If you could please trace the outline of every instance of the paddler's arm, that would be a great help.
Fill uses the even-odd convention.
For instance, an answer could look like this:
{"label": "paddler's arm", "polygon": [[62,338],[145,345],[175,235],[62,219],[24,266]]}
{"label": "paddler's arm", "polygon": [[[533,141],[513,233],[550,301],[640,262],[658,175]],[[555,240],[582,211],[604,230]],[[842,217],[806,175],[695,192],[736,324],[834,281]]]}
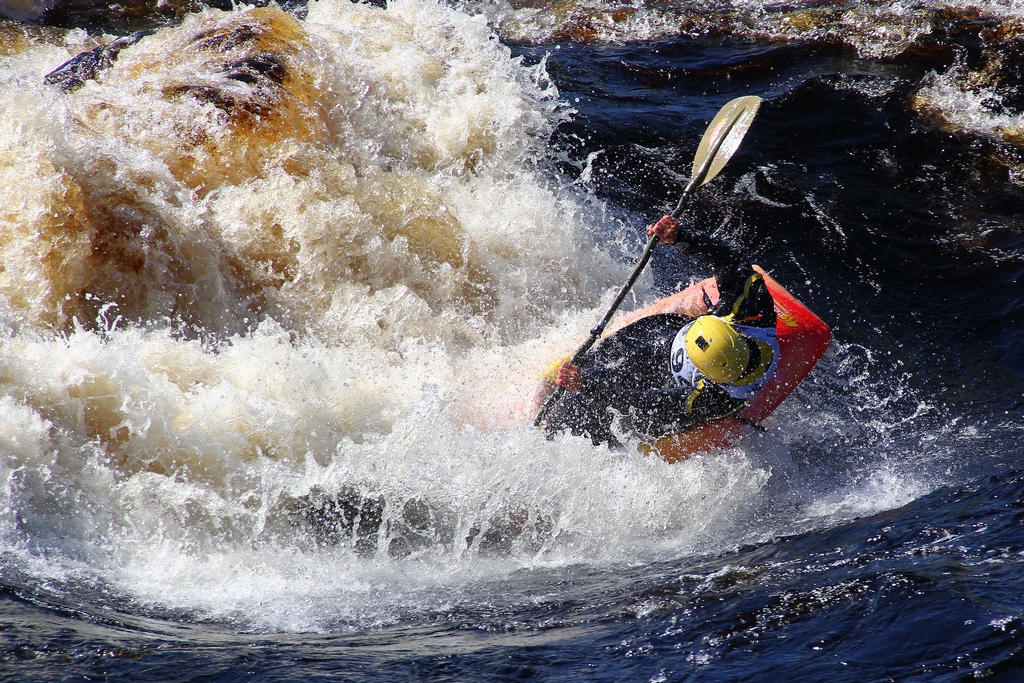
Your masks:
{"label": "paddler's arm", "polygon": [[680,222],[669,214],[648,228],[648,236],[658,236],[660,243],[676,246],[710,266],[715,277],[720,296],[718,303],[710,308],[709,312],[721,316],[731,315],[735,322],[756,326],[772,327],[776,325],[773,301],[760,275],[742,257],[738,250],[721,239],[705,234],[689,231],[683,234]]}
{"label": "paddler's arm", "polygon": [[556,384],[569,392],[577,392],[583,390],[590,392],[600,392],[606,395],[612,395],[617,384],[621,383],[622,377],[614,370],[596,367],[589,367],[582,369],[577,365],[573,364],[569,359],[562,363],[557,372]]}

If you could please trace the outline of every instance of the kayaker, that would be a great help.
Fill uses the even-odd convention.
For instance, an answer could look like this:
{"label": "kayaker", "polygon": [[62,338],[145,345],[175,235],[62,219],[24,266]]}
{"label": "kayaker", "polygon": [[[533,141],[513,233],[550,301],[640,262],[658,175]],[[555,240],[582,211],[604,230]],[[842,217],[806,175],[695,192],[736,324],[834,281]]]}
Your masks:
{"label": "kayaker", "polygon": [[739,412],[767,384],[779,362],[775,307],[761,275],[741,259],[737,251],[718,238],[691,232],[681,238],[680,223],[671,216],[665,216],[648,229],[648,236],[657,236],[661,243],[678,246],[711,266],[721,298],[714,305],[705,291],[706,314],[696,317],[668,312],[641,318],[602,340],[576,365],[567,360],[549,370],[545,376],[567,391],[548,413],[545,425],[549,432],[568,430],[575,434],[589,436],[595,444],[618,445],[623,434],[656,437],[674,433]]}

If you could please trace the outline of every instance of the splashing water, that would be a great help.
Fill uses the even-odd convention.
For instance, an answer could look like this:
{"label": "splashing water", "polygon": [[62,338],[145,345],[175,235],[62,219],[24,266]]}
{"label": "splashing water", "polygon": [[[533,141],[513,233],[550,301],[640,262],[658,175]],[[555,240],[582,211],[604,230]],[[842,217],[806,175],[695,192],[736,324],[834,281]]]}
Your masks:
{"label": "splashing water", "polygon": [[43,85],[43,76],[91,44],[79,34],[27,48],[6,63],[1,173],[11,192],[3,205],[2,435],[4,556],[19,567],[44,563],[56,587],[101,583],[138,604],[289,631],[389,622],[434,587],[531,564],[619,558],[640,546],[695,544],[763,485],[768,473],[741,455],[680,467],[620,456],[576,440],[549,440],[523,424],[537,368],[591,320],[594,310],[568,311],[566,302],[597,302],[619,269],[594,246],[584,226],[603,219],[599,208],[547,170],[547,137],[566,113],[540,66],[527,68],[491,39],[485,23],[428,2],[396,2],[386,11],[345,2],[321,2],[301,21],[275,9],[209,10],[124,46],[107,67],[81,71],[61,88]]}
{"label": "splashing water", "polygon": [[[491,38],[485,23],[429,2],[400,2],[386,11],[345,2],[320,2],[302,22],[277,9],[207,10],[122,48],[111,63],[59,88],[43,85],[43,76],[91,44],[80,32],[25,48],[4,64],[0,173],[11,191],[2,200],[3,401],[4,545],[27,560],[41,553],[143,595],[131,585],[143,575],[162,585],[195,585],[205,568],[252,553],[294,558],[270,572],[298,571],[321,543],[336,548],[330,572],[369,556],[407,555],[424,545],[452,558],[525,534],[483,528],[492,516],[522,526],[502,501],[515,501],[516,472],[501,465],[512,451],[536,449],[548,467],[557,450],[535,434],[480,437],[464,420],[499,422],[528,403],[536,365],[561,339],[536,333],[566,314],[566,302],[595,299],[619,268],[595,248],[584,226],[602,217],[546,168],[546,138],[566,113],[541,66],[526,68]],[[429,474],[466,470],[439,493],[424,489],[425,473],[401,462],[420,462],[433,452]],[[514,504],[544,518],[546,543],[555,511],[544,494]],[[389,526],[406,525],[406,541],[389,542]],[[346,526],[345,511],[354,504],[358,520]],[[448,523],[423,521],[437,508]]]}

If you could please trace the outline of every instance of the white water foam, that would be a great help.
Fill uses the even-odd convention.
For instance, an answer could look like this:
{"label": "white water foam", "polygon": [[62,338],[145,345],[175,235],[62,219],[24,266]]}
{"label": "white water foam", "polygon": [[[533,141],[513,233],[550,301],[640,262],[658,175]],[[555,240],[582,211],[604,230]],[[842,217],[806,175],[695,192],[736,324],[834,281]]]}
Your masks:
{"label": "white water foam", "polygon": [[976,75],[961,67],[949,69],[944,75],[932,74],[923,86],[914,96],[914,107],[924,115],[925,119],[947,130],[1013,143],[1019,146],[1024,143],[1024,116],[1006,111],[1003,105],[1003,97],[995,87],[984,87],[972,81],[977,81]]}

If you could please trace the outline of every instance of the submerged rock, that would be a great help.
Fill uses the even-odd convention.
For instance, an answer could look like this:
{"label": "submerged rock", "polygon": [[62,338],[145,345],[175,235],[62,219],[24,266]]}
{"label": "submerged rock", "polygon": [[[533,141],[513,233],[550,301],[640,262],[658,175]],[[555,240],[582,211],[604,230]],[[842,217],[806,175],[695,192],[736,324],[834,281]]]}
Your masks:
{"label": "submerged rock", "polygon": [[108,44],[80,54],[55,69],[44,77],[44,82],[48,85],[55,86],[66,92],[71,92],[82,86],[86,81],[94,78],[99,73],[109,68],[117,58],[120,51],[137,43],[144,38],[154,33],[156,29],[146,29],[117,39]]}

